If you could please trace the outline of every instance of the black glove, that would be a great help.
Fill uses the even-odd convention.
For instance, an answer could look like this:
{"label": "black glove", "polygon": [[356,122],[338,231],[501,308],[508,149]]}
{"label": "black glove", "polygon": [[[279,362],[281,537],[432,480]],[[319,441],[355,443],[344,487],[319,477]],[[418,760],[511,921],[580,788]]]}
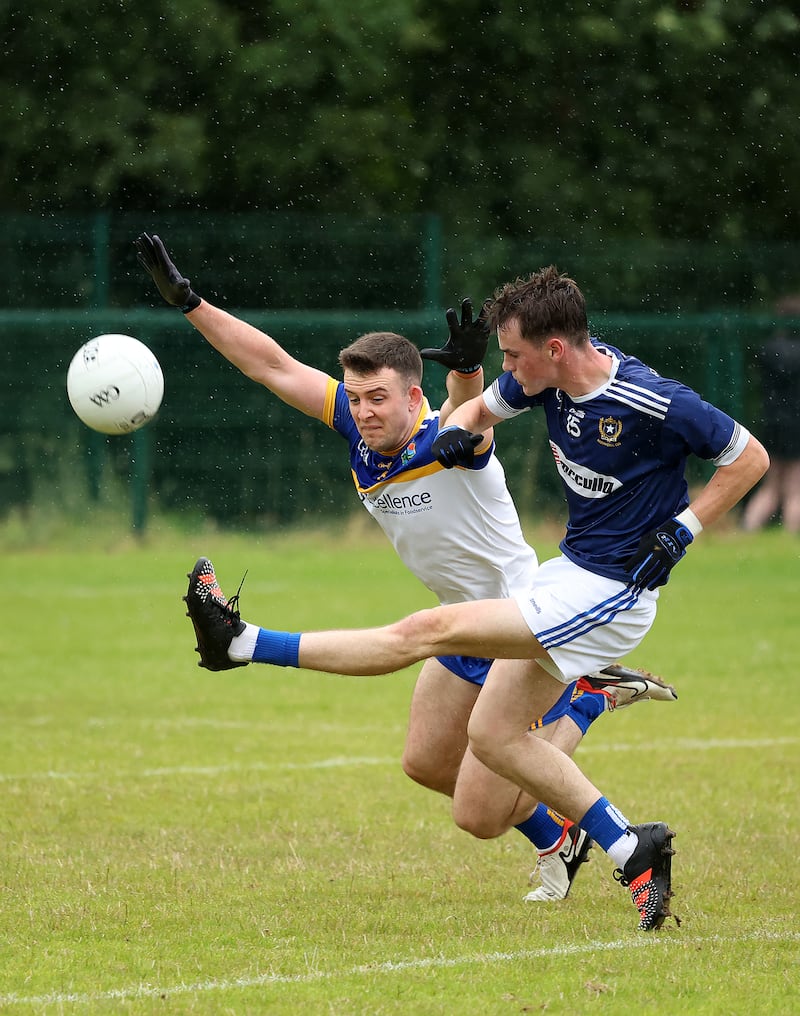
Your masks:
{"label": "black glove", "polygon": [[462,300],[460,323],[455,309],[450,308],[445,312],[450,336],[442,348],[425,348],[420,351],[422,358],[437,362],[450,369],[465,373],[474,373],[478,371],[486,354],[490,332],[486,317],[486,305],[482,307],[477,319],[473,322],[472,317],[473,311],[471,299]]}
{"label": "black glove", "polygon": [[671,518],[655,529],[641,537],[637,551],[626,561],[624,566],[631,574],[630,585],[636,590],[648,589],[652,590],[667,583],[672,568],[686,554],[686,549],[693,541],[694,537],[689,528],[675,518]]}
{"label": "black glove", "polygon": [[180,308],[185,313],[192,311],[200,304],[201,298],[192,291],[189,280],[183,277],[169,257],[163,243],[157,235],[150,236],[143,232],[135,241],[138,261],[152,277],[160,293],[167,303]]}
{"label": "black glove", "polygon": [[483,441],[483,434],[473,434],[463,428],[453,425],[440,430],[432,445],[432,450],[438,461],[448,469],[458,465],[469,466],[473,465],[475,448]]}

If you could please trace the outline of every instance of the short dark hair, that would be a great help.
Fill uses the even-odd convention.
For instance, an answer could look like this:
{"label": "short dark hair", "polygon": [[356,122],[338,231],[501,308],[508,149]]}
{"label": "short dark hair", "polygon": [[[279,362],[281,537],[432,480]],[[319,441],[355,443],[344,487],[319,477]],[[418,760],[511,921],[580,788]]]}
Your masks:
{"label": "short dark hair", "polygon": [[419,351],[416,346],[402,335],[389,332],[371,332],[361,336],[339,353],[339,363],[343,369],[361,375],[371,374],[383,368],[390,368],[394,370],[410,384],[421,384],[423,365]]}
{"label": "short dark hair", "polygon": [[488,305],[488,319],[492,332],[516,319],[523,339],[539,343],[554,334],[562,335],[576,345],[588,341],[589,337],[585,300],[581,291],[574,281],[551,264],[526,278],[519,278],[497,289]]}

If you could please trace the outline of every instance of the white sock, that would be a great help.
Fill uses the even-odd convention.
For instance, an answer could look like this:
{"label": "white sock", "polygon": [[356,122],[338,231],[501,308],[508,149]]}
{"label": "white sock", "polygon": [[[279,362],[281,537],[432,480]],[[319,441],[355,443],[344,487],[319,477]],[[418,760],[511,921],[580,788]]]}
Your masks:
{"label": "white sock", "polygon": [[633,832],[629,830],[625,830],[618,840],[615,841],[606,851],[608,855],[611,859],[619,868],[623,868],[632,855],[638,843],[638,836]]}
{"label": "white sock", "polygon": [[253,657],[256,643],[260,630],[258,626],[245,622],[245,630],[237,636],[234,636],[228,649],[228,655],[229,659],[235,662],[251,662]]}

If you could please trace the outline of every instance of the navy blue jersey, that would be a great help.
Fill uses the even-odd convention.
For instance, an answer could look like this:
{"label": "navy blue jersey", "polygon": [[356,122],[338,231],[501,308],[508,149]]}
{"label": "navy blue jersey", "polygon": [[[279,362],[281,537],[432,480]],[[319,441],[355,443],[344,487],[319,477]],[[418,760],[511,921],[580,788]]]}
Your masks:
{"label": "navy blue jersey", "polygon": [[701,399],[697,393],[677,381],[663,378],[640,361],[594,339],[593,344],[611,357],[610,378],[598,391],[573,399],[561,390],[550,388],[535,396],[526,396],[510,373],[502,374],[483,395],[489,410],[498,417],[510,418],[539,405],[544,408],[552,451],[568,502],[569,516],[565,537],[559,547],[567,558],[590,571],[625,582],[631,578],[622,565],[636,551],[640,537],[690,504],[684,468],[690,454],[723,466],[735,460],[748,442],[749,433],[723,412]]}

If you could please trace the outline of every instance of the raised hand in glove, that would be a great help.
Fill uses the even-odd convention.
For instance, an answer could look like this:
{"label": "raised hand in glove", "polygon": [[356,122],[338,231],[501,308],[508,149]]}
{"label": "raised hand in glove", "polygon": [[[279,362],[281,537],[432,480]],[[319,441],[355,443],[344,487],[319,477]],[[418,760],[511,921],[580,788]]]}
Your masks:
{"label": "raised hand in glove", "polygon": [[473,321],[473,309],[471,299],[462,300],[460,322],[454,308],[447,309],[446,316],[450,335],[442,348],[425,348],[420,351],[422,358],[437,362],[449,369],[468,374],[477,372],[481,366],[486,353],[490,331],[486,318],[486,306],[482,307],[477,319]]}
{"label": "raised hand in glove", "polygon": [[693,541],[694,537],[692,532],[684,523],[673,517],[641,537],[637,551],[626,561],[624,566],[631,574],[630,586],[639,591],[645,589],[652,590],[667,583],[671,569],[685,556],[686,549]]}
{"label": "raised hand in glove", "polygon": [[183,277],[169,257],[163,243],[157,235],[150,236],[143,232],[135,241],[138,261],[152,277],[160,293],[167,303],[180,308],[185,313],[192,311],[200,304],[201,298],[192,291],[189,280]]}
{"label": "raised hand in glove", "polygon": [[473,465],[475,449],[483,440],[483,435],[471,433],[463,428],[453,425],[440,430],[431,447],[434,454],[439,462],[448,469],[458,465],[469,466]]}

